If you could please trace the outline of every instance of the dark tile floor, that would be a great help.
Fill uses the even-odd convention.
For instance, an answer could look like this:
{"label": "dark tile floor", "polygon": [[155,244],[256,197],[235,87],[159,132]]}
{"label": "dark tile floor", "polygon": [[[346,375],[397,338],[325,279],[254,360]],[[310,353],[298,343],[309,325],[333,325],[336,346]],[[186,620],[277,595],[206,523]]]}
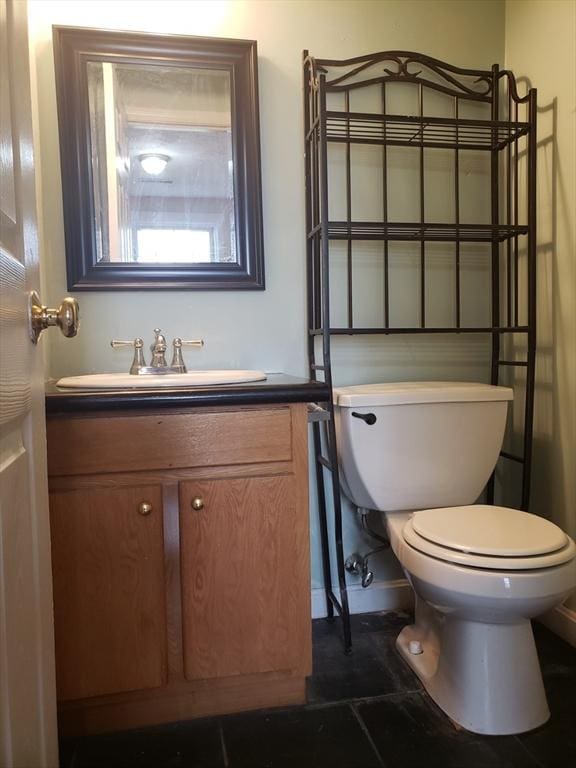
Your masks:
{"label": "dark tile floor", "polygon": [[87,738],[61,744],[62,768],[563,768],[576,768],[576,651],[540,625],[534,626],[552,717],[546,725],[525,735],[504,737],[483,737],[458,729],[426,698],[418,681],[397,655],[393,640],[409,618],[401,614],[368,614],[353,617],[354,654],[346,657],[342,652],[338,622],[314,621],[314,673],[309,682],[308,702],[306,706],[233,715]]}

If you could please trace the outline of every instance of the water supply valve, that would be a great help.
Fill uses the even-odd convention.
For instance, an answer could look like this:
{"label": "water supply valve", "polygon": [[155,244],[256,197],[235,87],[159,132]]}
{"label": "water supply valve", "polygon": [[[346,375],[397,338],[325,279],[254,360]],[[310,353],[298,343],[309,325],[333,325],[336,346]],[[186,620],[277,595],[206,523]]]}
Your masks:
{"label": "water supply valve", "polygon": [[345,570],[349,573],[356,576],[360,575],[362,571],[363,567],[363,560],[362,556],[357,553],[354,553],[348,557],[345,562]]}
{"label": "water supply valve", "polygon": [[363,559],[362,572],[362,579],[361,581],[363,589],[369,587],[373,581],[374,576],[373,572],[369,570],[368,565],[368,559],[367,557]]}
{"label": "water supply valve", "polygon": [[363,589],[370,586],[373,581],[374,576],[373,572],[368,569],[368,557],[364,557],[358,553],[354,553],[345,560],[345,568],[347,572],[355,576],[361,576],[361,581]]}

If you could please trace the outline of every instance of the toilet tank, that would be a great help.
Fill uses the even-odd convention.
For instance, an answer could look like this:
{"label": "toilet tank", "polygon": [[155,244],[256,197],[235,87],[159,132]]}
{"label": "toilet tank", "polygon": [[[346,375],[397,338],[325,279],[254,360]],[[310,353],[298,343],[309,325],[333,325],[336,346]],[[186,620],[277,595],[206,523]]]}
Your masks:
{"label": "toilet tank", "polygon": [[411,510],[425,508],[468,505],[476,501],[495,467],[504,437],[508,401],[513,399],[512,388],[465,382],[407,382],[360,385],[334,389],[335,420],[342,490],[357,506],[385,511]]}

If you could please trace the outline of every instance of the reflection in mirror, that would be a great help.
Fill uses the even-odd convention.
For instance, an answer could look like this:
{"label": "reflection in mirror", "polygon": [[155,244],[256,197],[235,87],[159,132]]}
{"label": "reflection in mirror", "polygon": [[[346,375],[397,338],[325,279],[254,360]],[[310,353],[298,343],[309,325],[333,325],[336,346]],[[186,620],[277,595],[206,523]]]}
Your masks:
{"label": "reflection in mirror", "polygon": [[115,64],[108,62],[87,62],[93,190],[95,200],[97,261],[163,263],[236,262],[235,248],[230,86],[229,72],[186,68]]}
{"label": "reflection in mirror", "polygon": [[55,26],[54,41],[69,290],[99,290],[135,288],[264,288],[256,59],[256,44],[252,41],[153,35]]}

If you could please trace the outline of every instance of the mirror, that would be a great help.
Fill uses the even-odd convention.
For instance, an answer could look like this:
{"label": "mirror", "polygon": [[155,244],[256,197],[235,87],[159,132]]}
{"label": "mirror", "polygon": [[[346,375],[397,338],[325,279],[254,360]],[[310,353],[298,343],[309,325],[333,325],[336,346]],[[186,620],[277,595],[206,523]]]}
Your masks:
{"label": "mirror", "polygon": [[264,289],[257,83],[256,42],[156,35],[63,27],[54,27],[54,40],[68,279],[69,290],[152,289],[157,288]]}

